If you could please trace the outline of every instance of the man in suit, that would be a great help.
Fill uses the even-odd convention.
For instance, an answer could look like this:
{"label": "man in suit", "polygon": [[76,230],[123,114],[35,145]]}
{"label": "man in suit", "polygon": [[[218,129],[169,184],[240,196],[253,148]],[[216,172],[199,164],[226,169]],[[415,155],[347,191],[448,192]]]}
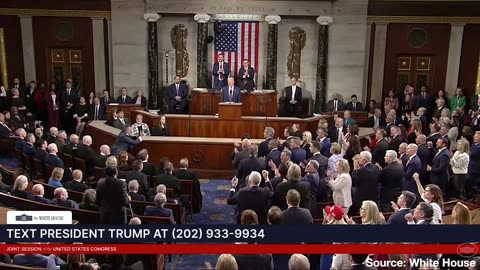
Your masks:
{"label": "man in suit", "polygon": [[368,118],[367,127],[371,127],[372,128],[377,129],[381,127],[385,127],[386,125],[384,116],[382,115],[382,111],[378,108],[377,107],[374,111],[374,115]]}
{"label": "man in suit", "polygon": [[97,182],[96,193],[96,205],[98,206],[100,214],[100,224],[127,224],[127,209],[129,206],[129,200],[125,182],[117,178],[118,171],[116,167],[106,167],[106,177],[101,179]]}
{"label": "man in suit", "polygon": [[[14,89],[18,89],[19,91],[20,97],[23,98],[25,97],[26,87],[23,83],[21,83],[19,78],[14,78],[13,83],[12,90]],[[14,91],[10,91],[10,96],[11,94]]]}
{"label": "man in suit", "polygon": [[310,188],[309,197],[308,207],[312,214],[316,213],[316,203],[327,201],[328,192],[329,192],[325,178],[326,177],[320,177],[318,173],[318,163],[314,160],[310,160],[307,164],[305,169],[306,173],[302,180],[300,180],[310,184]]}
{"label": "man in suit", "polygon": [[364,263],[368,256],[367,254],[350,254],[351,265],[350,268],[352,270],[359,270],[370,269],[369,267],[368,269]]}
{"label": "man in suit", "polygon": [[0,139],[5,139],[10,138],[14,135],[13,131],[9,128],[5,121],[5,115],[2,113],[0,113]]}
{"label": "man in suit", "polygon": [[376,202],[378,201],[378,185],[380,177],[381,171],[378,166],[374,165],[371,161],[372,161],[372,154],[368,151],[362,151],[360,154],[359,164],[361,169],[355,170],[352,174],[352,186],[356,187],[356,193],[353,206],[354,212],[360,209],[362,202],[366,200],[370,200]]}
{"label": "man in suit", "polygon": [[68,208],[72,208],[79,209],[79,207],[78,203],[68,199],[68,193],[66,189],[64,188],[56,188],[54,191],[54,197],[55,197],[51,202],[51,204],[60,206]]}
{"label": "man in suit", "polygon": [[24,146],[26,143],[25,139],[27,134],[25,130],[26,129],[20,128],[19,127],[16,131],[17,137],[15,143],[15,148],[18,150],[23,151]]}
{"label": "man in suit", "polygon": [[70,137],[70,143],[65,145],[64,144],[63,151],[64,153],[73,156],[71,157],[76,157],[77,155],[78,146],[79,142],[79,138],[78,135],[74,134],[71,134]]}
{"label": "man in suit", "polygon": [[124,112],[120,109],[118,109],[117,112],[117,119],[113,122],[113,126],[116,128],[123,130],[125,127],[130,125],[130,120],[124,117]]}
{"label": "man in suit", "polygon": [[239,70],[237,78],[238,78],[238,84],[240,88],[240,89],[249,91],[249,92],[253,90],[255,87],[254,76],[255,78],[255,71],[253,67],[250,67],[250,62],[246,59],[244,59],[242,65],[242,66]]}
{"label": "man in suit", "polygon": [[302,99],[302,89],[298,86],[297,85],[297,78],[293,77],[291,79],[291,86],[286,87],[285,90],[285,98],[284,96],[285,108],[286,116],[291,117],[295,117],[299,116],[300,112],[301,105]]}
{"label": "man in suit", "polygon": [[384,137],[389,138],[391,137],[390,131],[391,129],[391,127],[395,126],[394,120],[394,116],[391,114],[387,114],[386,119],[385,117],[385,121],[386,127],[385,125],[386,136]]}
{"label": "man in suit", "polygon": [[240,88],[234,85],[234,79],[233,77],[229,77],[227,83],[229,84],[221,89],[222,93],[221,94],[221,102],[226,102],[241,103],[242,99],[241,95]]}
{"label": "man in suit", "polygon": [[139,184],[137,180],[130,180],[128,183],[128,195],[130,196],[131,200],[138,201],[146,201],[146,196],[142,194],[138,194]]}
{"label": "man in suit", "polygon": [[[376,145],[375,146],[371,151],[372,155],[372,163],[376,164],[378,163],[381,167],[385,167],[386,166],[385,155],[387,151],[389,148],[389,144],[385,137],[386,133],[387,132],[383,129],[378,129],[375,133],[375,137],[377,141]],[[371,150],[366,146],[363,148],[366,150]]]}
{"label": "man in suit", "polygon": [[36,82],[35,81],[31,81],[29,84],[29,86],[26,90],[24,99],[24,103],[27,109],[27,111],[31,113],[35,116],[37,113],[37,109],[35,101],[35,95],[37,91],[36,84]]}
{"label": "man in suit", "polygon": [[105,107],[101,105],[100,99],[97,97],[95,97],[94,100],[94,104],[90,106],[88,114],[88,118],[90,121],[95,120],[106,120],[105,115]]}
{"label": "man in suit", "polygon": [[82,193],[84,193],[87,189],[91,188],[89,186],[83,183],[82,184],[83,178],[83,173],[82,171],[77,169],[72,172],[72,176],[73,180],[63,184],[66,189],[76,191]]}
{"label": "man in suit", "polygon": [[180,169],[178,170],[174,173],[175,177],[176,177],[181,180],[192,180],[193,182],[192,195],[191,201],[192,199],[192,207],[193,213],[199,213],[202,207],[203,196],[200,189],[200,183],[198,178],[192,171],[188,170],[189,162],[187,158],[182,158],[179,163]]}
{"label": "man in suit", "polygon": [[[413,111],[415,111],[419,109],[417,108],[423,107],[427,110],[427,114],[430,110],[433,110],[434,98],[434,97],[430,95],[427,91],[428,90],[426,86],[421,86],[420,91],[421,89],[420,93],[413,98]],[[431,115],[427,115],[427,118],[430,118]]]}
{"label": "man in suit", "polygon": [[[249,148],[249,158],[240,161],[237,171],[236,176],[237,177],[239,181],[238,183],[238,187],[241,188],[247,185],[246,181],[246,177],[251,174],[252,170],[253,171],[261,172],[266,169],[265,162],[261,159],[257,157],[258,152],[258,148],[256,144],[252,144]],[[261,184],[260,184],[260,186],[265,186]]]}
{"label": "man in suit", "polygon": [[100,100],[100,104],[104,107],[102,108],[106,108],[106,106],[112,102],[112,101],[109,96],[109,91],[106,89],[103,90],[103,95]]}
{"label": "man in suit", "polygon": [[214,89],[218,91],[222,89],[226,84],[227,86],[227,79],[229,76],[230,72],[229,68],[229,64],[224,61],[224,57],[222,53],[218,54],[218,62],[217,62],[213,65],[213,69],[212,73],[214,80]]}
{"label": "man in suit", "polygon": [[301,139],[297,137],[293,137],[290,144],[290,149],[292,153],[291,160],[293,162],[296,164],[299,164],[306,160],[306,151],[302,148],[301,147],[302,141]]}
{"label": "man in suit", "polygon": [[328,136],[328,131],[324,128],[318,128],[317,131],[317,140],[321,145],[321,149],[320,151],[322,155],[328,158],[331,156],[330,150],[331,146],[331,144],[330,139],[326,136]]}
{"label": "man in suit", "polygon": [[344,124],[344,120],[342,118],[338,117],[335,121],[335,124],[333,128],[328,132],[330,136],[330,140],[333,144],[333,142],[341,143],[342,133],[344,136],[347,132],[347,128]]}
{"label": "man in suit", "polygon": [[112,155],[117,155],[122,151],[128,151],[143,140],[141,136],[135,139],[131,138],[130,136],[131,132],[131,128],[130,126],[126,126],[119,134],[116,139],[116,140],[113,146],[112,144],[111,151]]}
{"label": "man in suit", "polygon": [[398,162],[397,155],[395,151],[391,150],[387,150],[385,156],[385,160],[388,165],[384,167],[381,173],[380,178],[381,189],[380,196],[380,207],[382,212],[387,212],[391,211],[391,202],[393,201],[398,197],[402,190],[402,182],[404,171],[403,165]]}
{"label": "man in suit", "polygon": [[417,186],[412,176],[416,173],[421,173],[422,163],[417,155],[418,147],[416,144],[409,144],[407,148],[407,155],[410,157],[404,169],[404,173],[402,181],[402,190],[407,190],[419,196]]}
{"label": "man in suit", "polygon": [[433,147],[429,147],[426,142],[426,136],[422,134],[419,134],[416,138],[416,144],[418,145],[418,149],[417,154],[419,158],[421,161],[421,173],[419,173],[422,184],[425,185],[429,183],[429,176],[427,173],[427,165],[431,165],[432,163],[433,158],[435,154],[435,149],[434,151]]}
{"label": "man in suit", "polygon": [[249,148],[251,144],[250,140],[246,138],[244,138],[243,140],[242,138],[240,150],[236,148],[234,148],[234,152],[233,156],[232,165],[234,170],[237,170],[241,161],[248,158],[250,156],[250,152]]}
{"label": "man in suit", "polygon": [[333,93],[333,99],[328,101],[327,104],[327,112],[335,112],[344,110],[345,106],[344,102],[340,100],[339,101],[339,96],[336,92],[334,95]]}
{"label": "man in suit", "polygon": [[283,182],[277,185],[277,189],[272,198],[272,204],[277,206],[284,211],[287,208],[286,197],[288,190],[293,189],[297,190],[301,196],[300,203],[300,207],[304,208],[308,208],[309,199],[310,195],[310,184],[305,181],[301,181],[301,169],[297,164],[293,164],[288,167],[287,176],[288,182]]}
{"label": "man in suit", "polygon": [[476,131],[473,140],[473,144],[470,150],[470,158],[468,166],[467,175],[465,186],[466,191],[469,198],[478,191],[474,190],[477,189],[479,185],[480,181],[480,131]]}
{"label": "man in suit", "polygon": [[45,156],[44,163],[53,167],[57,167],[64,168],[64,164],[62,160],[57,156],[58,150],[57,145],[53,143],[50,143],[47,148],[49,153],[49,154]]}
{"label": "man in suit", "polygon": [[[404,216],[412,212],[411,209],[416,200],[416,198],[415,194],[409,191],[402,191],[400,195],[398,197],[396,203],[391,202],[391,207],[396,212],[390,216],[386,224],[401,225],[407,225],[407,221]],[[390,211],[392,210],[387,210]]]}
{"label": "man in suit", "polygon": [[352,119],[351,116],[351,112],[349,110],[345,110],[343,114],[344,119],[344,123],[348,128],[348,126],[357,124],[356,120]]}
{"label": "man in suit", "polygon": [[270,181],[266,181],[266,187],[264,188],[259,187],[262,178],[259,172],[254,171],[250,174],[248,183],[249,185],[239,189],[237,193],[235,193],[238,184],[238,180],[234,179],[232,180],[232,184],[227,201],[228,205],[238,205],[237,221],[240,225],[240,218],[241,214],[244,210],[251,209],[257,214],[259,223],[262,224],[267,224],[267,213],[269,209],[270,205],[271,190],[272,190]]}
{"label": "man in suit", "polygon": [[13,257],[12,263],[15,265],[27,267],[32,267],[46,269],[59,269],[59,265],[58,267],[55,260],[55,256],[48,256],[40,254],[18,254]]}
{"label": "man in suit", "polygon": [[436,107],[433,116],[434,118],[439,119],[441,118],[441,114],[444,109],[446,108],[445,105],[445,100],[442,98],[438,98],[436,101]]}
{"label": "man in suit", "polygon": [[168,89],[169,103],[169,109],[170,113],[184,113],[186,108],[186,99],[188,95],[188,86],[184,83],[181,82],[181,79],[179,75],[175,76],[174,83],[170,85]]}
{"label": "man in suit", "polygon": [[43,139],[38,142],[38,148],[35,153],[34,157],[42,162],[46,159],[45,158],[47,155],[48,154],[46,150],[48,145],[46,140]]}
{"label": "man in suit", "polygon": [[33,133],[28,133],[27,136],[26,134],[25,143],[23,147],[23,153],[33,158],[36,152],[35,146],[34,146],[36,138],[35,137]]}
{"label": "man in suit", "polygon": [[313,224],[313,218],[310,212],[306,209],[299,207],[301,197],[299,192],[294,189],[290,189],[287,193],[286,197],[288,208],[282,212],[282,224]]}
{"label": "man in suit", "polygon": [[351,101],[346,104],[345,106],[345,110],[347,110],[355,112],[362,112],[364,108],[363,107],[362,103],[357,101],[357,95],[355,94],[354,93],[351,97]]}
{"label": "man in suit", "polygon": [[318,164],[318,169],[317,171],[319,175],[320,179],[325,178],[326,176],[326,172],[328,168],[328,158],[321,153],[321,149],[322,147],[319,142],[315,141],[312,141],[312,143],[310,147],[310,150],[312,154],[312,156],[309,161],[315,160]]}
{"label": "man in suit", "polygon": [[398,126],[392,126],[390,130],[391,138],[390,145],[390,149],[396,151],[398,151],[400,144],[405,143],[407,143],[407,141],[401,134],[401,132]]}
{"label": "man in suit", "polygon": [[430,174],[431,183],[439,186],[445,197],[447,185],[449,180],[449,170],[450,158],[449,151],[447,147],[447,141],[449,140],[442,137],[437,140],[436,146],[438,150],[433,159],[431,166],[427,165],[427,170]]}
{"label": "man in suit", "polygon": [[301,138],[303,137],[303,133],[300,128],[300,124],[296,123],[293,123],[291,127],[292,127],[293,131],[293,135],[291,136],[295,136]]}
{"label": "man in suit", "polygon": [[65,89],[60,96],[61,107],[62,113],[62,127],[69,133],[74,133],[74,129],[75,125],[71,120],[74,114],[75,106],[78,102],[78,92],[72,88],[72,81],[67,80],[65,84]]}
{"label": "man in suit", "polygon": [[138,192],[143,195],[148,195],[149,189],[150,189],[147,176],[146,174],[142,173],[143,165],[143,164],[142,160],[138,159],[137,159],[132,162],[132,166],[133,170],[131,171],[127,171],[125,175],[126,181],[128,183],[133,180],[137,180],[139,184],[139,187]]}
{"label": "man in suit", "polygon": [[[445,139],[446,139],[447,143],[447,149],[451,149],[450,148],[451,143],[448,136],[449,128],[450,130],[451,126],[450,124],[443,124],[440,129],[439,132],[440,136]],[[456,143],[455,141],[452,143]]]}
{"label": "man in suit", "polygon": [[42,184],[36,184],[32,187],[33,199],[34,201],[42,203],[49,204],[51,203],[51,200],[46,198],[44,198],[44,188]]}
{"label": "man in suit", "polygon": [[102,145],[100,148],[100,154],[95,161],[95,165],[96,167],[105,168],[106,166],[106,162],[108,158],[110,155],[110,147],[107,145]]}
{"label": "man in suit", "polygon": [[157,169],[153,164],[148,161],[149,157],[149,154],[147,149],[141,149],[137,154],[137,159],[140,159],[143,163],[143,170],[142,168],[141,172],[147,175],[152,176],[156,175],[157,171]]}
{"label": "man in suit", "polygon": [[272,140],[275,134],[275,130],[271,127],[266,127],[264,131],[264,136],[265,140],[259,144],[258,151],[258,157],[263,157],[267,155],[270,151],[268,146],[270,141]]}
{"label": "man in suit", "polygon": [[77,154],[78,158],[83,159],[85,162],[88,177],[89,176],[93,176],[94,174],[94,167],[99,155],[93,150],[91,146],[93,142],[93,141],[91,137],[92,136],[86,135],[82,138],[82,144],[78,145]]}
{"label": "man in suit", "polygon": [[121,95],[117,97],[116,103],[121,104],[132,104],[132,99],[128,94],[127,88],[126,87],[122,87],[124,88],[121,88]]}
{"label": "man in suit", "polygon": [[170,224],[176,224],[174,219],[173,212],[171,209],[163,207],[167,203],[167,199],[166,195],[162,193],[158,193],[154,198],[155,206],[147,206],[145,209],[144,215],[147,216],[168,217],[170,218]]}
{"label": "man in suit", "polygon": [[400,144],[398,148],[398,157],[399,161],[403,166],[405,168],[409,158],[406,152],[408,145],[408,144],[404,142]]}
{"label": "man in suit", "polygon": [[173,174],[174,168],[173,163],[169,162],[164,166],[165,173],[159,176],[157,176],[157,181],[155,184],[155,186],[162,184],[166,186],[168,188],[174,189],[175,193],[177,197],[181,195],[182,193],[181,188],[181,184],[178,178],[176,178]]}
{"label": "man in suit", "polygon": [[289,126],[284,129],[284,136],[286,140],[285,141],[282,146],[282,149],[290,149],[290,144],[292,139],[294,135],[294,131],[292,126]]}
{"label": "man in suit", "polygon": [[437,141],[441,136],[439,132],[440,130],[440,126],[436,123],[432,123],[430,126],[430,134],[427,138],[427,144],[431,144],[436,150],[436,145]]}

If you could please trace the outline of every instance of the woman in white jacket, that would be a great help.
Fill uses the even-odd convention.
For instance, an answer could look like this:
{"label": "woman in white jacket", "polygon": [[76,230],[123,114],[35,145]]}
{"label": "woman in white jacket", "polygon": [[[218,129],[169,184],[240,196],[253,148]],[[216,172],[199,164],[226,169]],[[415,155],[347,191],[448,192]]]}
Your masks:
{"label": "woman in white jacket", "polygon": [[350,167],[348,161],[344,159],[339,159],[336,164],[336,171],[338,174],[335,180],[332,172],[327,173],[329,178],[328,184],[331,188],[333,192],[333,201],[335,205],[341,206],[344,211],[344,213],[348,213],[349,208],[352,204],[351,187],[352,189],[352,181],[351,177],[349,173],[350,171]]}
{"label": "woman in white jacket", "polygon": [[452,167],[453,174],[452,191],[451,197],[454,197],[460,199],[465,199],[465,190],[464,185],[468,168],[469,160],[469,152],[470,146],[468,140],[462,139],[457,141],[457,150],[451,159],[450,164]]}

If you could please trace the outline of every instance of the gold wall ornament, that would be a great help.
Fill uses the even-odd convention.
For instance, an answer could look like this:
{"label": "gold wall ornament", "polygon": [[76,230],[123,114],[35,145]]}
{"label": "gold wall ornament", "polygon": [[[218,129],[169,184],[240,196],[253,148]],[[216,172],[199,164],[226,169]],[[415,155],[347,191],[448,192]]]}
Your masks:
{"label": "gold wall ornament", "polygon": [[189,59],[187,49],[187,41],[188,31],[183,24],[176,24],[171,30],[170,36],[172,45],[175,50],[176,67],[175,68],[175,75],[179,75],[183,78],[188,74],[189,64]]}
{"label": "gold wall ornament", "polygon": [[287,68],[288,74],[290,78],[294,77],[298,79],[300,76],[301,52],[305,45],[306,41],[306,34],[304,30],[300,27],[293,27],[289,33],[290,45],[290,49],[289,53],[287,57]]}
{"label": "gold wall ornament", "polygon": [[4,28],[0,28],[0,67],[2,83],[6,90],[7,88],[8,90],[8,80],[7,63],[6,56],[5,41]]}

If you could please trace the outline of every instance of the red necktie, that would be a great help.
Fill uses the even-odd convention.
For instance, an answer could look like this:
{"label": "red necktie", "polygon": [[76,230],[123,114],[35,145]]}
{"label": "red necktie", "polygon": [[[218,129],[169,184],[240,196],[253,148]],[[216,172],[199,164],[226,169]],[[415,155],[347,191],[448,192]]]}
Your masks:
{"label": "red necktie", "polygon": [[233,93],[232,88],[230,88],[229,93],[229,102],[232,102],[233,97]]}

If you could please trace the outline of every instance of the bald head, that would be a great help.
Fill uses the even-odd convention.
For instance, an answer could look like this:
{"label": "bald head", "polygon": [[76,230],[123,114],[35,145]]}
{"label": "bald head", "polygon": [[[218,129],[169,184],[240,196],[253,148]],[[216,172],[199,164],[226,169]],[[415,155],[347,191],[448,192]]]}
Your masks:
{"label": "bald head", "polygon": [[74,134],[71,134],[70,137],[70,142],[73,144],[77,144],[79,143],[79,139],[78,135]]}
{"label": "bald head", "polygon": [[419,134],[416,138],[416,144],[418,145],[422,144],[426,142],[426,136],[422,134]]}
{"label": "bald head", "polygon": [[82,140],[82,143],[85,145],[90,146],[92,143],[92,137],[88,135],[85,135]]}
{"label": "bald head", "polygon": [[36,196],[43,196],[44,194],[44,189],[43,185],[39,184],[35,184],[32,188],[32,193]]}

